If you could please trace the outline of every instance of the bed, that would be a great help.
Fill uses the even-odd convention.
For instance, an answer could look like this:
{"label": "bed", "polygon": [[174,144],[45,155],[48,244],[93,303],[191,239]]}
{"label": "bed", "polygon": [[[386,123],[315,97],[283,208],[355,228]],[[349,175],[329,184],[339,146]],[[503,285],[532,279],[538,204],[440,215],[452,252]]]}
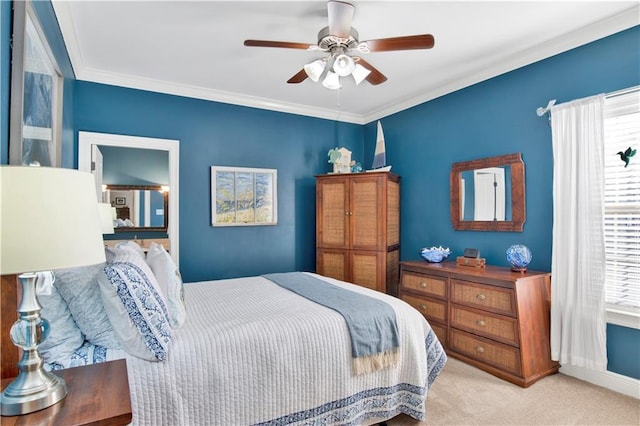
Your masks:
{"label": "bed", "polygon": [[[310,273],[303,273],[310,278],[385,303],[395,314],[400,345],[396,364],[359,374],[354,374],[353,343],[344,317],[334,310],[299,295],[262,276],[183,284],[168,255],[152,269],[132,255],[132,250],[121,247],[119,257],[108,259],[107,266],[126,260],[139,266],[135,270],[148,278],[165,298],[170,326],[170,339],[163,344],[163,329],[159,326],[158,340],[150,353],[140,353],[123,344],[122,336],[87,329],[89,321],[74,312],[74,304],[86,305],[97,287],[113,333],[126,327],[115,315],[104,289],[109,268],[102,265],[60,273],[57,277],[54,293],[39,295],[45,318],[47,313],[53,316],[51,338],[55,342],[72,335],[59,326],[58,336],[53,335],[61,308],[51,301],[57,292],[80,330],[80,340],[42,348],[49,369],[57,369],[126,357],[133,412],[133,425],[238,425],[331,424],[350,425],[373,424],[403,413],[422,421],[425,416],[425,402],[429,388],[446,362],[446,354],[428,323],[421,314],[401,300],[358,286]],[[80,287],[65,288],[69,282],[83,282]],[[75,347],[72,352],[58,350],[61,346]],[[88,311],[91,316],[99,310],[94,304]],[[167,252],[160,246],[154,248],[158,253]]]}

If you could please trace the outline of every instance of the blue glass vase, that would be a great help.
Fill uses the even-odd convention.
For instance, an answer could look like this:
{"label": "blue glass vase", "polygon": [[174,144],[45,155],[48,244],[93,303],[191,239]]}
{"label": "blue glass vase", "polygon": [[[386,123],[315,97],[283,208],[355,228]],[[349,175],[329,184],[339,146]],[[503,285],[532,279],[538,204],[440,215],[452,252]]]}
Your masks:
{"label": "blue glass vase", "polygon": [[508,262],[511,266],[511,270],[517,272],[524,272],[527,270],[527,266],[530,262],[532,257],[530,249],[524,245],[512,245],[507,249],[506,254],[506,258]]}

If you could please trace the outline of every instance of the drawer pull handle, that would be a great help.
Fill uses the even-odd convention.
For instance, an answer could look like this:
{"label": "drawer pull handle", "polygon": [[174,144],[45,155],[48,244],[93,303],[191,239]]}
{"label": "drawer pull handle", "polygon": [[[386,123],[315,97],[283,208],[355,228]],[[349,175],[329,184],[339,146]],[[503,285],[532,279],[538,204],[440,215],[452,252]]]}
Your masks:
{"label": "drawer pull handle", "polygon": [[421,304],[420,306],[420,310],[425,311],[426,311],[427,307],[425,304]]}
{"label": "drawer pull handle", "polygon": [[485,321],[480,319],[476,321],[476,324],[481,327],[485,327],[486,326],[486,322]]}
{"label": "drawer pull handle", "polygon": [[476,295],[476,298],[481,301],[487,300],[486,299],[486,295],[482,293],[480,293]]}
{"label": "drawer pull handle", "polygon": [[421,282],[420,285],[421,288],[426,288],[427,286],[426,282]]}
{"label": "drawer pull handle", "polygon": [[475,348],[477,353],[482,354],[486,351],[485,350],[484,347],[480,346],[478,346]]}

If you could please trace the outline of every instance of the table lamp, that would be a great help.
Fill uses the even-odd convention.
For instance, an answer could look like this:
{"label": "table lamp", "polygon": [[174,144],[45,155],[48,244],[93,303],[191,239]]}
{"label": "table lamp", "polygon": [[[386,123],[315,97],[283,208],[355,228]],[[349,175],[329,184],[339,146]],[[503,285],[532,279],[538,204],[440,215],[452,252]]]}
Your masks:
{"label": "table lamp", "polygon": [[49,332],[49,322],[40,316],[41,307],[36,296],[36,272],[101,263],[105,258],[94,180],[91,174],[69,169],[42,167],[0,166],[0,274],[17,274],[22,287],[22,296],[17,309],[19,317],[12,327],[10,333],[12,342],[24,351],[18,364],[19,374],[2,392],[0,400],[0,414],[7,416],[26,414],[46,408],[62,400],[67,394],[66,384],[61,378],[45,370],[38,348]]}
{"label": "table lamp", "polygon": [[98,205],[100,216],[100,221],[102,234],[114,234],[114,229],[113,222],[115,211],[114,207],[113,209],[109,203],[98,203]]}

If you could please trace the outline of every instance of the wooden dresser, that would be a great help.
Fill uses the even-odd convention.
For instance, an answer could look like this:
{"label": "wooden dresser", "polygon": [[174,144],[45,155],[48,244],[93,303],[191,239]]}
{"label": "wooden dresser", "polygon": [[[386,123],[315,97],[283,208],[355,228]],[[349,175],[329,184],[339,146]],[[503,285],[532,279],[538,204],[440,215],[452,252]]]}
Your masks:
{"label": "wooden dresser", "polygon": [[515,384],[526,387],[543,377],[558,372],[558,364],[550,359],[550,273],[530,271],[524,273],[516,273],[505,267],[488,266],[484,268],[457,266],[455,262],[429,263],[422,261],[401,262],[399,297],[424,314],[444,346],[448,355],[459,359]]}
{"label": "wooden dresser", "polygon": [[397,296],[397,286],[399,273],[400,214],[399,216],[400,177],[388,172],[371,172],[354,174],[335,174],[316,176],[316,238],[317,252],[316,269],[319,274],[350,282]]}

